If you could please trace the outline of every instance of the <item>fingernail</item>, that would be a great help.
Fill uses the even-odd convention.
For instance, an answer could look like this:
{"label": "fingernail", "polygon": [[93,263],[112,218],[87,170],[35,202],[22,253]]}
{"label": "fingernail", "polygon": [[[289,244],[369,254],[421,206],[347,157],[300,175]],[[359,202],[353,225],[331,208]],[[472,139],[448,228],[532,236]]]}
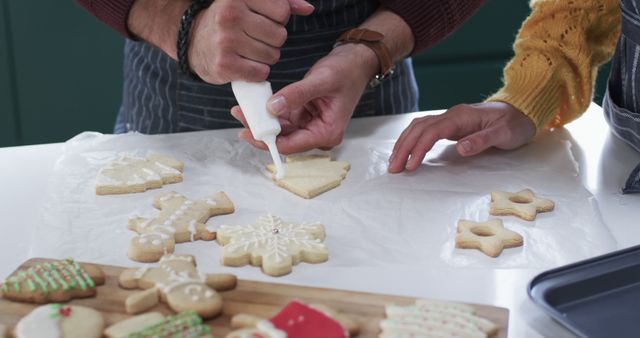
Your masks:
{"label": "fingernail", "polygon": [[287,108],[287,104],[286,99],[282,96],[276,96],[271,99],[267,102],[267,107],[270,113],[276,116],[280,115],[285,112]]}
{"label": "fingernail", "polygon": [[392,153],[389,158],[388,161],[389,163],[393,162],[394,156],[395,158],[395,153]]}
{"label": "fingernail", "polygon": [[473,148],[471,142],[467,140],[463,140],[465,141],[460,142],[460,146],[461,146],[465,153],[467,153],[471,152]]}

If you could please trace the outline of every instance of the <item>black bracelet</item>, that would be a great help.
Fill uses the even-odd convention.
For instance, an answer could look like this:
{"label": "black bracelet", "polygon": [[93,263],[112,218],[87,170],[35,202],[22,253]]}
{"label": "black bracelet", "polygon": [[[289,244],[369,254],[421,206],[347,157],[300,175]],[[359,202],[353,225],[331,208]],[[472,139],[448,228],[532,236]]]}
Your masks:
{"label": "black bracelet", "polygon": [[185,11],[181,19],[178,33],[177,46],[177,50],[178,64],[181,71],[185,74],[189,75],[195,79],[200,79],[190,68],[188,59],[189,37],[192,24],[197,14],[202,10],[207,8],[212,4],[213,0],[194,0],[190,6]]}

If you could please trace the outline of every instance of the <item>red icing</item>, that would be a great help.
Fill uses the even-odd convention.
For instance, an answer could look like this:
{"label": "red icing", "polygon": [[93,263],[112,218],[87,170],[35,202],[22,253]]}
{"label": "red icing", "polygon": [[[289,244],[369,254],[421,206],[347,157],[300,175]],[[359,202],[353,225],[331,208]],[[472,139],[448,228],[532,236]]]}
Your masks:
{"label": "red icing", "polygon": [[59,314],[64,317],[66,317],[70,316],[72,311],[71,307],[61,307],[59,310]]}
{"label": "red icing", "polygon": [[298,301],[292,301],[275,316],[270,320],[276,328],[286,332],[288,338],[347,338],[348,336],[344,329],[339,322],[323,313],[308,306]]}

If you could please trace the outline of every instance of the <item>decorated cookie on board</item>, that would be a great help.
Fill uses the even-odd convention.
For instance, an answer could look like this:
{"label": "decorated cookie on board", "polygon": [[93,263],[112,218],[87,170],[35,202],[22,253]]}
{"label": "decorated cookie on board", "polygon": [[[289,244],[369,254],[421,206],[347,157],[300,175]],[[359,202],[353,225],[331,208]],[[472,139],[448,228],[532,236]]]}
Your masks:
{"label": "decorated cookie on board", "polygon": [[154,306],[159,302],[167,303],[171,309],[177,312],[194,311],[204,318],[214,317],[222,311],[222,299],[217,291],[229,290],[236,287],[236,276],[228,274],[202,274],[197,270],[195,258],[190,255],[167,254],[160,259],[159,267],[151,267],[147,265],[139,269],[127,269],[122,272],[119,278],[119,285],[126,289],[133,289],[137,288],[145,290],[128,297],[125,302],[126,312],[132,314],[140,313]]}
{"label": "decorated cookie on board", "polygon": [[14,337],[20,338],[101,338],[104,326],[104,321],[101,314],[97,311],[86,307],[72,305],[48,304],[36,308],[26,316],[19,321],[14,331]]}
{"label": "decorated cookie on board", "polygon": [[2,284],[1,288],[3,297],[13,301],[17,301],[37,303],[60,302],[65,302],[75,298],[91,297],[96,295],[96,286],[104,284],[105,280],[104,273],[96,266],[89,264],[81,264],[72,259],[54,261],[38,263],[30,267],[18,270],[9,276]]}
{"label": "decorated cookie on board", "polygon": [[143,158],[131,156],[124,156],[101,169],[96,180],[96,194],[101,195],[143,192],[149,189],[160,188],[165,184],[182,182],[183,163],[170,157],[156,154]]}
{"label": "decorated cookie on board", "polygon": [[268,170],[273,173],[273,178],[277,185],[299,196],[309,199],[321,194],[340,185],[345,178],[350,168],[350,163],[344,162],[332,161],[329,156],[317,155],[293,155],[287,157],[284,165],[284,177],[280,179],[276,179],[276,169],[272,163],[267,166]]}
{"label": "decorated cookie on board", "polygon": [[196,313],[192,311],[187,311],[178,314],[166,317],[159,313],[155,312],[139,315],[117,323],[107,328],[104,333],[107,338],[155,338],[162,337],[207,338],[213,338],[210,327],[204,324],[202,318]]}
{"label": "decorated cookie on board", "polygon": [[491,192],[490,214],[496,216],[502,216],[513,215],[528,221],[534,221],[538,213],[553,211],[555,206],[554,202],[548,199],[538,197],[529,189],[525,189],[516,193],[512,193],[500,191]]}
{"label": "decorated cookie on board", "polygon": [[498,326],[487,319],[477,316],[473,307],[468,305],[441,301],[423,300],[417,300],[414,305],[404,306],[388,305],[385,310],[387,318],[381,321],[379,325],[382,331],[379,337],[383,338],[408,337],[490,337],[498,331]]}
{"label": "decorated cookie on board", "polygon": [[318,223],[310,224],[298,224],[286,222],[276,216],[269,214],[259,218],[255,224],[244,226],[237,226],[221,225],[217,232],[217,241],[223,245],[221,259],[223,264],[229,266],[243,266],[249,264],[256,266],[261,266],[264,273],[273,276],[281,276],[290,273],[293,266],[302,261],[309,263],[320,263],[328,260],[328,250],[323,241],[325,237],[324,226]]}
{"label": "decorated cookie on board", "polygon": [[266,319],[246,314],[235,315],[231,322],[231,327],[238,330],[230,332],[225,338],[345,338],[359,333],[359,325],[349,317],[338,313],[332,309],[323,305],[310,305],[294,300],[285,306],[280,312],[270,319]]}
{"label": "decorated cookie on board", "polygon": [[230,199],[221,191],[209,198],[192,201],[174,191],[155,197],[153,206],[161,211],[155,218],[132,217],[129,221],[128,228],[140,234],[131,239],[128,252],[129,258],[135,261],[144,262],[157,262],[164,253],[174,253],[175,244],[185,242],[200,240],[210,241],[215,239],[216,234],[207,230],[205,224],[209,218],[218,215],[234,213],[234,206]]}

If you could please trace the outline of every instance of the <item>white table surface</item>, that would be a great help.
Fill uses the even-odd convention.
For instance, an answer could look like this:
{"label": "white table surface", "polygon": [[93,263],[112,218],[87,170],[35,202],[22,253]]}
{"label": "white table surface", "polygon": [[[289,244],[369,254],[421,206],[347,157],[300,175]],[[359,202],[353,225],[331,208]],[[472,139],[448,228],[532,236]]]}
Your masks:
{"label": "white table surface", "polygon": [[[573,335],[549,318],[528,299],[526,288],[529,281],[542,270],[536,269],[504,269],[500,270],[448,268],[428,269],[417,267],[400,267],[380,273],[374,269],[346,269],[338,279],[309,275],[301,276],[293,274],[282,278],[282,282],[298,284],[418,297],[445,299],[507,307],[510,311],[509,337],[573,337]],[[583,117],[566,126],[576,144],[572,148],[580,169],[580,175],[584,185],[596,198],[605,223],[617,241],[619,249],[640,244],[640,228],[634,214],[640,204],[640,195],[621,195],[620,190],[629,173],[640,160],[640,155],[609,132],[600,107],[593,104]],[[31,236],[37,217],[37,210],[43,202],[43,194],[49,181],[55,161],[62,154],[62,143],[6,148],[0,148],[0,226],[3,230],[0,240],[0,279],[6,277],[21,263],[31,257]],[[414,117],[442,112],[435,111],[352,120],[344,142],[371,137],[394,139]],[[215,131],[221,135],[230,135],[237,132],[233,130]]]}

